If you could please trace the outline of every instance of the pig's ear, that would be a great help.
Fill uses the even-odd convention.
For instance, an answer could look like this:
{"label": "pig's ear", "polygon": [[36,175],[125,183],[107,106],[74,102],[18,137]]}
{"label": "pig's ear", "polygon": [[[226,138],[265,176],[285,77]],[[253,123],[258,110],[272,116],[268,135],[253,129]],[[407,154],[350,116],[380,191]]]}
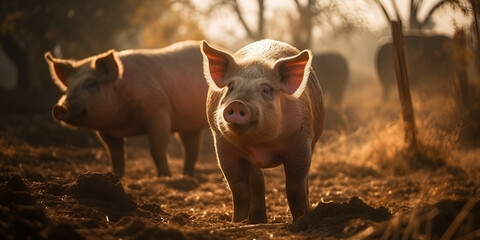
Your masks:
{"label": "pig's ear", "polygon": [[56,85],[63,91],[65,91],[67,87],[67,79],[74,71],[73,63],[71,61],[67,60],[54,58],[50,52],[46,52],[48,53],[45,53],[44,57],[49,67],[50,73],[53,80]]}
{"label": "pig's ear", "polygon": [[295,98],[298,98],[303,92],[308,81],[311,69],[312,54],[310,50],[305,50],[295,56],[280,59],[275,63],[274,68],[279,74],[281,79],[280,88],[281,90]]}
{"label": "pig's ear", "polygon": [[95,69],[96,69],[105,74],[109,80],[109,81],[113,82],[117,80],[122,78],[123,70],[123,65],[119,59],[116,52],[113,49],[103,54],[99,55],[95,61]]}
{"label": "pig's ear", "polygon": [[229,70],[230,66],[235,63],[233,57],[229,54],[220,50],[214,48],[209,45],[206,41],[202,41],[201,47],[201,51],[203,56],[203,61],[204,75],[206,79],[209,86],[215,88],[213,89],[219,90],[226,86],[224,80],[226,74]]}

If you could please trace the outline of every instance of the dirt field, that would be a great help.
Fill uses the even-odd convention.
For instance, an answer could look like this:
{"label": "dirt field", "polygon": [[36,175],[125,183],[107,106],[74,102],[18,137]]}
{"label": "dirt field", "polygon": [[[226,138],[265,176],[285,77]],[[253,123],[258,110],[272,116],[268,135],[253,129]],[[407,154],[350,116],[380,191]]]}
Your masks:
{"label": "dirt field", "polygon": [[406,148],[403,143],[403,127],[399,119],[399,107],[394,98],[387,103],[373,97],[381,95],[375,82],[368,81],[352,86],[346,96],[345,111],[349,121],[349,131],[325,131],[313,157],[309,183],[312,212],[292,225],[285,193],[283,167],[265,170],[266,196],[268,224],[251,225],[231,222],[232,209],[230,193],[216,163],[209,132],[205,132],[203,151],[194,178],[181,176],[183,164],[181,147],[175,141],[170,148],[169,163],[174,176],[158,178],[144,139],[138,138],[128,141],[125,177],[120,179],[108,172],[111,166],[105,151],[91,131],[66,129],[55,122],[48,111],[32,111],[16,110],[3,101],[0,113],[0,239],[441,239],[480,239],[480,208],[478,187],[480,182],[480,149],[461,140],[461,122],[455,114],[455,107],[449,100],[433,101],[420,97],[414,99],[420,143],[416,152]]}

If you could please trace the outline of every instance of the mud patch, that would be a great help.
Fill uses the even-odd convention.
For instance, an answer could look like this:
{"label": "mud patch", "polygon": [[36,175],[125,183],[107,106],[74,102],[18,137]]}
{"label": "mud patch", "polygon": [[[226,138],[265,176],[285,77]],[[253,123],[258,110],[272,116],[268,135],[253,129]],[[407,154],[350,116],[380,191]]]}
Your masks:
{"label": "mud patch", "polygon": [[290,226],[290,230],[294,232],[303,231],[314,232],[316,235],[340,237],[351,236],[364,229],[372,222],[381,222],[390,219],[391,213],[384,207],[375,208],[365,204],[362,200],[357,197],[352,197],[348,202],[338,203],[318,203],[317,207],[306,215]]}
{"label": "mud patch", "polygon": [[186,231],[177,227],[169,227],[154,225],[144,221],[138,218],[128,220],[122,227],[117,228],[113,235],[119,237],[126,237],[137,240],[150,239],[182,240],[191,239],[197,239],[201,240],[206,239],[223,239],[220,234],[212,233],[205,231],[198,232]]}
{"label": "mud patch", "polygon": [[43,208],[38,205],[36,197],[32,194],[27,186],[19,175],[15,175],[10,178],[6,184],[0,187],[0,239],[8,239],[13,236],[16,239],[41,239],[43,234],[42,232],[46,227],[49,221]]}
{"label": "mud patch", "polygon": [[49,238],[47,239],[54,240],[61,240],[65,239],[74,240],[84,240],[85,238],[75,230],[74,226],[70,224],[66,223],[59,223],[52,226],[49,231]]}

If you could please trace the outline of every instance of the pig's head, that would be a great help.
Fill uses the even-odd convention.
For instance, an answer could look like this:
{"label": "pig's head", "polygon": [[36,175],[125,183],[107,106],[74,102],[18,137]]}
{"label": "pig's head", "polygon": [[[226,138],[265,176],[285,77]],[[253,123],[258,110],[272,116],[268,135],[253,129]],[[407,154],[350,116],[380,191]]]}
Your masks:
{"label": "pig's head", "polygon": [[204,65],[204,74],[211,91],[218,93],[220,100],[213,117],[215,126],[222,134],[231,140],[255,144],[269,141],[278,136],[284,129],[285,116],[302,114],[293,112],[284,115],[284,111],[288,110],[285,102],[298,98],[302,95],[309,77],[312,55],[309,50],[305,50],[294,56],[282,58],[272,62],[256,59],[245,59],[240,56],[238,59],[228,53],[210,46],[204,41],[202,45],[202,50]]}
{"label": "pig's head", "polygon": [[52,110],[53,117],[58,121],[66,125],[99,129],[102,124],[105,124],[113,110],[112,108],[115,100],[114,96],[113,83],[122,78],[123,66],[119,60],[115,51],[111,50],[108,52],[84,59],[79,61],[54,58],[50,52],[45,53],[45,59],[48,64],[53,81],[65,93]]}

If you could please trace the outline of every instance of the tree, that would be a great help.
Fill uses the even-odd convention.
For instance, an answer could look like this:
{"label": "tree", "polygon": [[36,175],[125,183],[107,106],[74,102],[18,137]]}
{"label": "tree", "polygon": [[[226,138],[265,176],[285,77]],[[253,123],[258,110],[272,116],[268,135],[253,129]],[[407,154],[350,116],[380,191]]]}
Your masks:
{"label": "tree", "polygon": [[[152,0],[139,1],[133,0],[102,1],[92,0],[65,0],[61,1],[49,0],[38,1],[34,0],[1,0],[0,5],[0,44],[16,65],[19,75],[19,87],[24,88],[35,88],[51,86],[47,71],[43,58],[44,52],[53,50],[57,57],[82,58],[114,48],[133,47],[139,47],[140,40],[139,35],[144,34],[145,28],[159,27],[151,22],[158,23],[156,20],[169,13],[176,1],[171,0],[164,0],[160,1]],[[170,15],[169,19],[175,19],[166,24],[160,25],[163,29],[156,29],[155,33],[165,30],[171,30],[173,25],[177,29],[183,24],[188,22],[189,26],[194,28],[194,21],[181,21],[180,15]],[[174,34],[169,34],[169,40],[164,42],[182,40],[173,38]],[[150,48],[161,41],[150,41]],[[117,40],[120,35],[123,36],[121,43]],[[159,34],[158,39],[162,39],[162,34]],[[198,35],[199,31],[192,32]],[[128,41],[132,44],[123,44]]]}
{"label": "tree", "polygon": [[[265,14],[267,8],[264,0],[256,0],[257,11],[255,28],[247,22],[247,14],[242,9],[242,4],[237,0],[217,0],[212,2],[206,11],[202,12],[197,9],[194,10],[205,16],[209,16],[212,12],[227,8],[234,14],[239,21],[239,24],[246,33],[247,38],[254,41],[269,37],[272,35],[268,26],[273,26],[280,31],[285,31],[281,40],[289,42],[299,48],[310,48],[312,44],[313,34],[313,29],[317,27],[330,25],[330,29],[335,28],[354,29],[352,26],[359,23],[358,18],[350,14],[343,11],[342,7],[340,7],[337,1],[313,0],[307,0],[305,4],[298,0],[292,0],[294,9],[275,14],[274,19],[266,19]],[[284,23],[285,19],[290,22]],[[288,26],[286,27],[278,28],[280,26]]]}
{"label": "tree", "polygon": [[477,73],[477,77],[480,78],[480,24],[479,26],[480,20],[480,0],[469,0],[470,5],[472,10],[473,20],[472,28],[475,41],[475,57]]}
{"label": "tree", "polygon": [[444,5],[449,2],[447,1],[440,1],[438,2],[432,7],[430,9],[422,21],[421,19],[420,21],[418,11],[422,6],[423,2],[423,0],[411,0],[410,3],[409,27],[412,29],[417,29],[432,28],[434,24],[431,22],[431,18],[433,14],[434,13]]}
{"label": "tree", "polygon": [[42,87],[42,80],[46,75],[46,68],[41,64],[43,53],[56,47],[71,57],[85,57],[86,54],[112,47],[112,38],[117,31],[127,25],[128,16],[117,13],[129,12],[124,10],[129,8],[130,2],[124,1],[115,4],[90,0],[80,1],[69,0],[63,1],[46,0],[41,1],[28,0],[24,1],[6,0],[0,2],[0,43],[17,67],[19,74],[19,86],[25,88],[35,88]]}
{"label": "tree", "polygon": [[292,29],[292,33],[293,41],[297,47],[301,49],[308,48],[311,46],[312,38],[312,32],[314,24],[314,19],[321,11],[320,5],[317,4],[317,1],[313,0],[308,0],[306,5],[302,6],[298,0],[294,0],[294,1],[299,18],[296,25],[294,29]]}
{"label": "tree", "polygon": [[242,5],[240,5],[238,0],[216,0],[212,1],[206,11],[202,12],[194,7],[192,3],[187,0],[184,4],[189,6],[194,11],[198,12],[205,17],[210,15],[214,12],[225,7],[231,11],[237,18],[248,38],[255,40],[259,40],[265,38],[264,31],[265,20],[264,16],[265,8],[264,0],[257,0],[258,11],[257,14],[256,28],[249,25],[246,19],[244,11],[242,9]]}
{"label": "tree", "polygon": [[[432,21],[432,16],[440,9],[444,6],[448,5],[456,9],[459,9],[466,14],[470,11],[464,6],[464,0],[442,0],[438,0],[427,12],[425,16],[422,20],[419,14],[419,10],[425,5],[423,0],[410,0],[410,5],[408,15],[408,28],[413,29],[429,29],[434,27],[434,23]],[[387,12],[380,0],[373,0],[382,10],[385,16],[388,21],[394,20]],[[391,0],[391,4],[393,5],[395,16],[392,16],[397,19],[402,20],[398,10],[396,0]],[[475,4],[479,4],[480,0],[465,0],[465,1],[471,2],[470,3],[475,13]],[[479,9],[479,6],[476,6],[476,9]]]}

